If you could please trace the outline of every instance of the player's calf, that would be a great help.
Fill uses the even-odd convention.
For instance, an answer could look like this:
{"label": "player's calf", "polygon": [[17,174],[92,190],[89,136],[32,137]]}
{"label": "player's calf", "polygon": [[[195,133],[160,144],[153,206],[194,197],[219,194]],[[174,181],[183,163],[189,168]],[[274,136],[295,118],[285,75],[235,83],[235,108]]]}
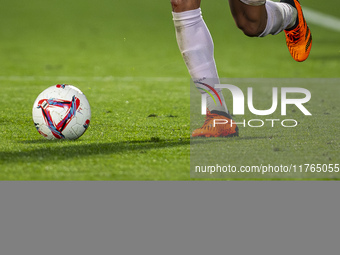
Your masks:
{"label": "player's calf", "polygon": [[245,35],[252,37],[259,36],[264,30],[266,26],[267,18],[265,5],[265,1],[261,0],[229,0],[230,9],[237,27],[242,30]]}

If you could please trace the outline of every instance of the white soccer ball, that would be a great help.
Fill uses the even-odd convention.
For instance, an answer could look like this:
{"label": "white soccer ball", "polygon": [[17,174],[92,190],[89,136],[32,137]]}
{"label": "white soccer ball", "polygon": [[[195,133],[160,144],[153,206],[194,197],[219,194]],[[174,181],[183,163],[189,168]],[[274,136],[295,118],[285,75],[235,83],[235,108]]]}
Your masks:
{"label": "white soccer ball", "polygon": [[71,85],[59,84],[48,88],[41,93],[34,102],[32,113],[35,126],[37,130],[41,135],[50,140],[59,139],[65,139],[74,140],[82,136],[89,126],[91,117],[91,112],[89,103],[85,95],[77,88]]}

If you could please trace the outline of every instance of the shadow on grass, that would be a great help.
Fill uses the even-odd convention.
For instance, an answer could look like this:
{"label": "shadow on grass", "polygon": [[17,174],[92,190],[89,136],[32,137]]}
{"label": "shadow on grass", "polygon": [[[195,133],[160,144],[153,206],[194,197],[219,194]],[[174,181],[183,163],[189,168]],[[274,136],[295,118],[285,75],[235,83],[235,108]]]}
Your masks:
{"label": "shadow on grass", "polygon": [[235,140],[239,141],[244,140],[266,140],[274,138],[273,137],[273,136],[264,137],[266,136],[257,137],[250,137],[252,136],[247,137],[241,136],[243,137],[210,137],[212,138],[199,137],[191,138],[191,145],[200,144],[210,144],[224,142],[230,142]]}
{"label": "shadow on grass", "polygon": [[99,155],[133,153],[146,153],[152,149],[163,149],[181,146],[188,146],[190,143],[190,139],[174,140],[149,139],[149,140],[117,142],[109,143],[102,143],[80,144],[76,141],[54,141],[42,140],[24,141],[23,143],[45,145],[44,148],[39,148],[25,151],[5,152],[0,152],[0,161],[4,163],[17,162],[29,162],[55,160],[61,160]]}

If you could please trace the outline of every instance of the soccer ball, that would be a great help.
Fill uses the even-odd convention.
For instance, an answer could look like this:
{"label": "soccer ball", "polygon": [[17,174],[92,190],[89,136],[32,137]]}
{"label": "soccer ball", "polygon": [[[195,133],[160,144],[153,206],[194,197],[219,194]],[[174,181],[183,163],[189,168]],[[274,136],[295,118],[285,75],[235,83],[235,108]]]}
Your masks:
{"label": "soccer ball", "polygon": [[65,139],[74,140],[82,136],[89,126],[91,117],[91,112],[89,103],[85,95],[77,88],[71,85],[59,84],[48,88],[41,93],[34,102],[32,113],[35,126],[37,130],[41,135],[50,140],[59,139]]}

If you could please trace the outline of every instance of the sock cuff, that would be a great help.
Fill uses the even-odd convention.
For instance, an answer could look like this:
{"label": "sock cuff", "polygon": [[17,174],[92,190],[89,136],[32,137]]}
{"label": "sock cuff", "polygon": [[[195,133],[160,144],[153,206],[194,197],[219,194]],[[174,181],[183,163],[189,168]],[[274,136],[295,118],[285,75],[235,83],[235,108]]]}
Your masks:
{"label": "sock cuff", "polygon": [[266,2],[266,0],[239,0],[242,2],[248,5],[253,6],[257,6],[264,5]]}
{"label": "sock cuff", "polygon": [[175,26],[180,26],[194,24],[202,19],[202,15],[201,8],[196,9],[182,12],[172,12],[173,18],[173,19]]}
{"label": "sock cuff", "polygon": [[265,7],[267,11],[267,24],[265,29],[261,35],[258,37],[263,37],[269,34],[275,35],[281,32],[288,27],[292,27],[295,23],[297,15],[297,12],[295,8],[289,4],[281,2],[266,1]]}

